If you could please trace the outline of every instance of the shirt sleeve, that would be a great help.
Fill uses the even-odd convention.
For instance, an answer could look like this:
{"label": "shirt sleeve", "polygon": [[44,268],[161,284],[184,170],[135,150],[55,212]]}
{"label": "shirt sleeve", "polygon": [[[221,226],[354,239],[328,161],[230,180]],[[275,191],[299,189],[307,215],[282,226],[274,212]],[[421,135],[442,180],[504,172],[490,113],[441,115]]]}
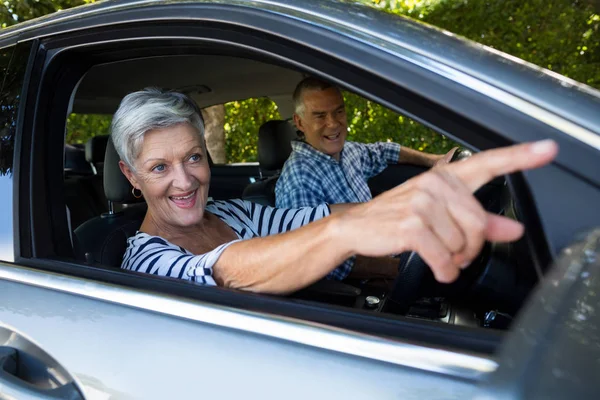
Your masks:
{"label": "shirt sleeve", "polygon": [[399,144],[391,142],[376,142],[378,143],[366,144],[362,144],[361,147],[363,154],[362,161],[363,159],[363,173],[366,179],[368,179],[382,172],[386,168],[388,164],[396,164],[398,161],[401,147]]}
{"label": "shirt sleeve", "polygon": [[132,238],[122,264],[122,268],[134,271],[181,279],[208,285],[217,285],[213,278],[213,267],[225,249],[239,240],[235,240],[221,245],[209,252],[199,255],[191,255],[183,249],[170,243],[159,237],[141,238]]}
{"label": "shirt sleeve", "polygon": [[330,215],[330,207],[326,204],[321,204],[315,207],[287,208],[277,208],[249,202],[245,202],[255,230],[260,237],[281,233],[288,232]]}

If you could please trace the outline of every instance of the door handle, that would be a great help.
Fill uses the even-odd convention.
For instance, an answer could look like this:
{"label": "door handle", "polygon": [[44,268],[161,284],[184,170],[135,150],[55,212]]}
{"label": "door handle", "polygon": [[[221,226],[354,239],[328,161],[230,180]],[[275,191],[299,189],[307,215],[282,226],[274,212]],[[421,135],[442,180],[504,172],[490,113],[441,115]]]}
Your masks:
{"label": "door handle", "polygon": [[48,367],[36,358],[21,350],[6,346],[0,346],[0,399],[45,400],[56,400],[60,399],[75,400],[84,399],[76,386],[73,382],[62,384],[55,381],[48,384]]}

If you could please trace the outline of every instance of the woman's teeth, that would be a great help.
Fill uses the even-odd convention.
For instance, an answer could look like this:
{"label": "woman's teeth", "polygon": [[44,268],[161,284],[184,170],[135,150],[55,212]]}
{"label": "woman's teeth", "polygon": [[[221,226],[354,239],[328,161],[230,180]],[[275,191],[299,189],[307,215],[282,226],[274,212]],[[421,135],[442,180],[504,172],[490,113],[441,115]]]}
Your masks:
{"label": "woman's teeth", "polygon": [[195,193],[195,191],[186,196],[182,197],[178,197],[172,196],[172,199],[177,200],[183,200],[190,199]]}
{"label": "woman's teeth", "polygon": [[340,133],[338,133],[334,135],[326,136],[326,138],[330,140],[334,140],[338,138],[340,135]]}

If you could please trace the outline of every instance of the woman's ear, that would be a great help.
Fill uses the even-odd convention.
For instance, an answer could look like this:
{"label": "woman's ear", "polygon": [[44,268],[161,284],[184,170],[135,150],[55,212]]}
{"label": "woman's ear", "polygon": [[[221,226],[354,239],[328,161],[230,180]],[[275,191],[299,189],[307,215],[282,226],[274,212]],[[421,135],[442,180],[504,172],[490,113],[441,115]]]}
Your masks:
{"label": "woman's ear", "polygon": [[134,188],[140,189],[137,183],[137,181],[134,174],[133,173],[130,168],[124,161],[120,160],[119,162],[119,166],[121,171],[129,181]]}

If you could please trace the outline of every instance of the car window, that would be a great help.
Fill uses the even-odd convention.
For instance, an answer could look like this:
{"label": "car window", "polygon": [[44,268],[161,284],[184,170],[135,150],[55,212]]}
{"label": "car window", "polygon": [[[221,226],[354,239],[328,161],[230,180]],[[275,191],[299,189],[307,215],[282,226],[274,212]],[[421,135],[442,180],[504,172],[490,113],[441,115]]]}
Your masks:
{"label": "car window", "polygon": [[438,154],[445,153],[460,144],[412,119],[354,93],[343,91],[348,121],[348,140],[363,143],[386,142],[393,142],[424,152]]}
{"label": "car window", "polygon": [[[79,84],[63,96],[68,99],[72,98],[74,90],[73,112],[66,119],[66,135],[60,138],[65,145],[74,147],[72,153],[81,155],[82,146],[90,141],[108,133],[110,122],[110,112],[114,112],[124,93],[149,86],[168,87],[160,80],[178,73],[143,75],[139,72],[163,67],[195,72],[187,77],[189,86],[197,90],[190,95],[202,109],[206,121],[208,146],[215,164],[227,165],[256,162],[259,127],[267,121],[280,120],[290,112],[282,112],[272,99],[278,96],[289,96],[303,75],[289,67],[240,58],[192,54],[174,61],[172,56],[144,57],[97,65],[83,72]],[[146,210],[142,198],[139,205],[132,199],[114,200],[113,203],[122,203],[123,208],[118,210],[106,201],[100,169],[95,172],[70,176],[63,171],[65,193],[52,199],[59,203],[57,209],[68,207],[71,220],[68,227],[80,249],[74,247],[72,260],[77,265],[110,268],[117,278],[124,276],[131,281],[148,282],[162,279],[152,274],[132,273],[120,269],[128,238],[134,236],[141,225]],[[440,153],[454,145],[450,140],[423,126],[366,98],[346,92],[346,98],[350,140],[365,142],[392,141],[424,151]],[[390,286],[391,282],[367,282],[357,281],[331,286],[327,283],[292,295],[292,301],[282,300],[288,305],[297,299],[306,300],[324,309],[341,306],[350,311],[365,312],[378,303],[368,303],[367,297],[385,298],[385,291],[380,290]],[[209,193],[212,198],[238,198],[257,173],[249,168],[218,168],[212,171],[210,191],[221,187],[228,197],[216,197]],[[430,304],[422,304],[410,317],[443,322],[456,310],[469,314],[468,324],[476,325],[490,308],[483,307],[468,309],[458,304],[448,312],[449,303],[435,300]],[[374,186],[380,191],[386,190],[422,170],[403,173],[398,169],[393,171],[396,181],[386,180]],[[177,288],[200,297],[214,293],[213,289],[202,290],[195,286],[177,281]],[[210,138],[215,132],[221,143],[221,156],[215,149]],[[212,73],[227,65],[236,65],[236,69],[223,74]],[[98,77],[111,75],[111,81],[100,85],[94,85]],[[46,132],[49,137],[55,138],[65,132],[62,128]],[[254,72],[256,80],[238,76],[240,71]],[[397,317],[391,313],[381,313],[383,322]],[[118,84],[124,85],[135,80],[137,86],[123,90]],[[211,65],[204,75],[196,72],[204,65]],[[230,197],[226,191],[233,188],[240,194]],[[362,285],[359,296],[345,284],[355,288]],[[202,77],[203,86],[194,81],[198,76]],[[165,286],[171,284],[173,280],[163,279]],[[34,160],[38,163],[47,162],[41,157]],[[238,78],[240,85],[228,83]],[[276,96],[261,96],[269,91]],[[54,237],[38,235],[41,240]],[[65,125],[65,116],[61,114],[61,123]],[[126,194],[135,196],[129,187]],[[281,82],[276,81],[275,76],[282,76]],[[95,104],[99,111],[91,113]]]}
{"label": "car window", "polygon": [[70,145],[84,145],[90,139],[95,136],[108,135],[110,128],[110,124],[112,120],[112,115],[106,114],[88,114],[72,113],[67,117],[66,136],[66,143]]}
{"label": "car window", "polygon": [[202,113],[205,120],[207,148],[212,159],[215,164],[244,164],[257,162],[257,155],[258,133],[260,126],[267,121],[281,119],[276,103],[266,97],[257,97],[243,100],[233,101],[204,108]]}

